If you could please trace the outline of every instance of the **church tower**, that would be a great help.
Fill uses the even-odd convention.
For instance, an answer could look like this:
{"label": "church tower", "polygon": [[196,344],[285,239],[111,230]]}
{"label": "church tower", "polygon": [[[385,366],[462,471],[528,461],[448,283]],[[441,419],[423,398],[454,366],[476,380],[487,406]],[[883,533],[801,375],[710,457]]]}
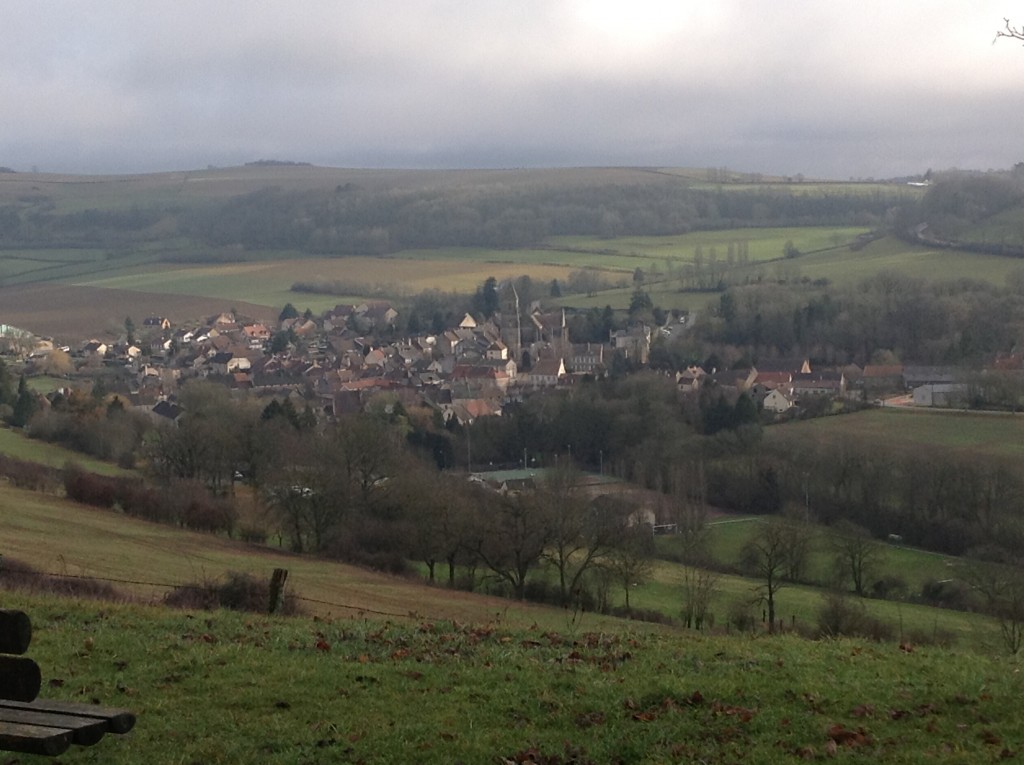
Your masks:
{"label": "church tower", "polygon": [[500,328],[503,341],[508,348],[509,355],[518,364],[522,364],[522,330],[521,325],[519,297],[513,282],[510,280],[503,283],[499,289]]}

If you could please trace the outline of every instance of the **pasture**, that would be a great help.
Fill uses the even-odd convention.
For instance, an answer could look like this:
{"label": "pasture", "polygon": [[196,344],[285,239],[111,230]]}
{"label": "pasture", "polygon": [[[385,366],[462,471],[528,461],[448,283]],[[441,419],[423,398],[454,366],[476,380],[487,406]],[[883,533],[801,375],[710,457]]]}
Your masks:
{"label": "pasture", "polygon": [[[125,517],[117,512],[88,508],[60,498],[0,486],[0,506],[5,507],[2,527],[6,554],[49,573],[126,580],[137,584],[116,585],[135,596],[156,601],[173,585],[216,582],[230,572],[245,572],[264,579],[276,566],[290,569],[289,583],[309,612],[335,618],[350,618],[362,612],[383,612],[397,618],[418,613],[422,618],[488,622],[498,613],[504,621],[522,626],[537,623],[548,629],[564,629],[567,621],[579,621],[589,629],[605,628],[616,620],[589,613],[582,614],[429,586],[417,579],[403,579],[316,558],[295,555],[273,547],[256,546]],[[981,645],[998,651],[993,625],[980,616],[887,601],[868,601],[867,610],[896,630],[949,634],[962,645]],[[680,565],[658,562],[651,580],[630,589],[632,607],[657,611],[676,619],[682,606]],[[722,576],[711,609],[719,626],[725,629],[730,615],[738,610],[760,619],[761,606],[757,604],[758,580],[735,576]],[[822,589],[788,585],[779,595],[779,616],[809,630],[815,625],[822,602]],[[613,604],[624,604],[623,588],[613,586],[609,593]],[[53,528],[63,529],[58,539],[52,535]]]}
{"label": "pasture", "polygon": [[839,286],[848,286],[883,271],[890,271],[932,282],[965,279],[981,281],[1003,286],[1009,274],[1020,271],[1024,264],[1020,259],[999,256],[930,248],[906,243],[893,237],[887,237],[870,243],[863,250],[813,254],[794,259],[800,275],[813,280],[825,277]]}
{"label": "pasture", "polygon": [[1006,459],[1019,462],[1024,455],[1024,416],[998,413],[946,412],[940,410],[924,411],[901,408],[882,408],[862,411],[837,417],[828,417],[790,423],[765,429],[764,439],[772,449],[800,443],[815,443],[819,439],[841,439],[846,443],[864,446],[881,443],[910,450],[926,447],[937,447],[961,453],[964,457]]}
{"label": "pasture", "polygon": [[612,629],[516,627],[494,619],[485,622],[350,620],[269,617],[228,612],[200,613],[27,595],[5,592],[5,605],[29,611],[37,631],[31,653],[42,665],[48,697],[128,707],[139,716],[133,732],[60,757],[62,762],[291,763],[305,762],[418,763],[586,763],[743,762],[755,765],[831,758],[851,762],[869,759],[889,763],[984,762],[1013,757],[1024,741],[1018,702],[1024,686],[1015,661],[962,651],[845,640],[810,642],[787,636],[772,639],[657,631],[634,625]]}
{"label": "pasture", "polygon": [[[664,307],[684,307],[692,310],[706,303],[709,293],[680,293],[671,272],[692,261],[699,247],[706,262],[713,258],[724,265],[730,243],[746,242],[752,263],[780,258],[786,241],[806,250],[846,243],[863,230],[850,228],[746,229],[740,231],[704,232],[675,237],[634,237],[615,241],[574,237],[555,238],[543,248],[515,250],[493,250],[470,248],[444,248],[436,250],[413,250],[386,257],[303,258],[294,253],[255,252],[256,259],[224,264],[185,264],[151,263],[135,266],[126,261],[123,269],[73,277],[63,280],[76,286],[158,294],[207,297],[279,308],[290,301],[301,310],[323,311],[346,298],[386,297],[397,300],[427,289],[472,293],[489,275],[501,279],[527,275],[542,285],[556,279],[564,283],[572,269],[596,268],[607,282],[626,282],[627,286],[586,296],[577,294],[562,299],[563,304],[581,307],[609,304],[625,308],[632,292],[632,274],[637,267],[648,273],[649,289]],[[375,287],[372,295],[333,296],[291,292],[293,283],[311,281],[338,281]]]}
{"label": "pasture", "polygon": [[[165,761],[170,750],[179,762],[441,762],[538,761],[544,751],[564,762],[655,762],[742,757],[743,762],[768,763],[825,756],[845,730],[860,744],[836,750],[842,760],[869,754],[894,762],[985,760],[1024,743],[1017,701],[1024,688],[1014,660],[1000,657],[992,624],[979,617],[901,604],[868,602],[868,614],[893,624],[895,637],[958,640],[954,649],[853,640],[810,641],[787,635],[771,638],[726,631],[727,614],[741,608],[759,618],[755,580],[722,577],[713,634],[629,622],[457,592],[342,565],[163,526],[0,485],[4,555],[58,575],[103,577],[140,600],[156,604],[172,584],[217,582],[229,570],[266,578],[274,566],[290,569],[288,584],[306,616],[269,617],[251,613],[176,611],[150,605],[72,600],[45,593],[4,592],[4,606],[29,611],[36,629],[31,653],[43,668],[46,696],[128,707],[140,717],[134,732],[64,756],[62,763]],[[676,614],[680,606],[680,567],[660,563],[651,583],[634,588],[632,604]],[[814,625],[821,592],[800,586],[779,591],[779,617],[800,627]]]}
{"label": "pasture", "polygon": [[[405,579],[306,556],[299,556],[271,547],[254,546],[228,539],[129,518],[113,511],[90,508],[54,496],[15,489],[0,483],[0,527],[4,554],[47,573],[126,580],[114,586],[143,600],[158,602],[174,585],[215,583],[230,572],[242,572],[264,579],[278,566],[290,570],[288,583],[309,613],[332,618],[359,618],[367,612],[384,612],[400,620],[418,614],[420,618],[488,622],[497,616],[520,627],[539,623],[551,629],[565,628],[566,615],[559,610],[429,586],[417,580]],[[615,623],[610,619],[595,616],[590,619],[596,624]]]}
{"label": "pasture", "polygon": [[292,292],[291,287],[295,282],[332,281],[381,286],[381,295],[397,299],[430,289],[471,293],[491,275],[499,279],[516,277],[527,273],[535,280],[546,282],[567,277],[568,269],[562,266],[532,265],[527,267],[516,262],[493,262],[483,259],[447,260],[443,259],[409,260],[399,258],[347,257],[343,258],[299,259],[234,263],[219,265],[160,266],[158,270],[142,270],[127,274],[79,281],[79,286],[213,298],[229,303],[243,301],[279,309],[291,301],[300,311],[308,307],[315,311],[322,311],[341,302],[344,296]]}
{"label": "pasture", "polygon": [[0,321],[43,335],[71,342],[86,340],[93,336],[117,337],[123,334],[125,317],[131,316],[138,326],[146,316],[165,316],[175,323],[202,320],[233,307],[242,314],[263,321],[275,320],[281,310],[246,301],[199,297],[181,294],[93,288],[48,283],[16,287],[0,287]]}
{"label": "pasture", "polygon": [[60,468],[69,463],[75,463],[86,470],[104,475],[117,476],[129,475],[131,472],[117,466],[65,448],[61,446],[42,441],[31,439],[21,433],[5,427],[0,427],[0,453],[22,460],[39,463],[51,467]]}

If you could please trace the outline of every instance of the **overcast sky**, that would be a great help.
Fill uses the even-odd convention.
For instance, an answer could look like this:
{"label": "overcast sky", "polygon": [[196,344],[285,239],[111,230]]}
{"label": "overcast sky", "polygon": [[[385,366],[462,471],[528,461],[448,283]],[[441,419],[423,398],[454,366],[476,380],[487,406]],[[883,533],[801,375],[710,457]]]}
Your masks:
{"label": "overcast sky", "polygon": [[256,0],[1,0],[0,34],[0,166],[55,172],[98,173],[189,169],[269,158],[351,167],[500,167],[600,165],[723,166],[739,170],[836,178],[886,177],[952,167],[1001,169],[1024,159],[1024,44],[993,39],[1005,16],[1024,24],[1024,4],[1014,0]]}

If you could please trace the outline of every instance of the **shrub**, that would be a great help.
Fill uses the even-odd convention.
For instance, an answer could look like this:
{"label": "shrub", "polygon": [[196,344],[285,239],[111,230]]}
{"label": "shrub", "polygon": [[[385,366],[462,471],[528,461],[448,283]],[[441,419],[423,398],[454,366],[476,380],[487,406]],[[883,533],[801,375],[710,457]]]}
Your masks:
{"label": "shrub", "polygon": [[871,585],[871,593],[873,597],[881,599],[890,599],[901,600],[906,597],[908,590],[908,586],[906,582],[902,577],[890,575],[878,580]]}
{"label": "shrub", "polygon": [[61,483],[61,475],[60,470],[29,461],[22,460],[4,455],[0,455],[0,475],[6,478],[13,486],[34,491],[56,491]]}
{"label": "shrub", "polygon": [[948,629],[940,627],[937,624],[932,630],[918,629],[909,630],[905,637],[908,642],[918,645],[933,645],[945,648],[951,648],[957,643],[957,637],[956,633]]}
{"label": "shrub", "polygon": [[116,480],[85,471],[74,465],[67,465],[64,471],[64,483],[66,495],[73,500],[98,507],[110,508],[114,506],[117,496],[117,487]]}
{"label": "shrub", "polygon": [[831,637],[850,636],[861,637],[878,642],[889,641],[895,637],[894,625],[867,614],[863,604],[855,601],[845,594],[837,592],[825,593],[818,617],[818,637]]}
{"label": "shrub", "polygon": [[752,612],[749,604],[735,603],[730,606],[727,616],[727,623],[730,628],[735,629],[741,632],[751,632],[755,629],[756,623],[756,619]]}
{"label": "shrub", "polygon": [[[167,593],[162,601],[168,606],[186,609],[211,610],[218,608],[257,613],[268,612],[270,595],[269,581],[263,581],[249,574],[229,571],[223,583],[211,582],[182,585]],[[279,613],[293,615],[300,612],[297,599],[294,593],[286,592]]]}
{"label": "shrub", "polygon": [[253,544],[265,544],[268,537],[268,533],[266,529],[253,526],[242,526],[239,530],[239,537],[241,541]]}
{"label": "shrub", "polygon": [[866,618],[865,610],[862,604],[853,602],[848,596],[838,592],[829,592],[823,596],[823,601],[818,613],[818,637],[834,637],[854,635],[860,634]]}
{"label": "shrub", "polygon": [[156,522],[168,523],[174,520],[166,503],[162,501],[159,492],[139,481],[125,482],[119,489],[118,496],[118,502],[124,512],[130,516]]}
{"label": "shrub", "polygon": [[977,605],[977,596],[966,583],[958,580],[933,580],[925,581],[918,599],[928,605],[959,610],[973,610]]}
{"label": "shrub", "polygon": [[653,623],[669,625],[674,624],[674,620],[669,616],[659,611],[652,609],[640,609],[632,607],[628,608],[624,606],[616,606],[609,610],[610,615],[622,618]]}
{"label": "shrub", "polygon": [[187,528],[194,530],[214,533],[222,531],[231,534],[237,521],[237,512],[233,505],[228,501],[212,498],[207,495],[199,495],[193,497],[185,507],[181,519],[181,524]]}
{"label": "shrub", "polygon": [[52,575],[46,574],[23,562],[4,557],[0,561],[0,586],[6,589],[24,591],[34,593],[51,593],[75,597],[114,601],[123,601],[127,599],[125,595],[108,583],[86,578]]}

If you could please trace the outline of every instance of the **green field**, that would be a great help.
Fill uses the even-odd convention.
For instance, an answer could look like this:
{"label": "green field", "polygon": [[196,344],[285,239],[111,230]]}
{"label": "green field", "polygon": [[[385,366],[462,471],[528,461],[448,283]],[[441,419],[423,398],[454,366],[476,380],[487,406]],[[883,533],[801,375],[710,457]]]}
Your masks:
{"label": "green field", "polygon": [[790,423],[764,430],[766,443],[775,448],[820,439],[840,438],[848,443],[869,446],[876,443],[884,443],[889,447],[915,448],[936,446],[961,452],[966,456],[981,457],[987,456],[1019,460],[1024,456],[1024,416],[1008,414],[930,411],[915,411],[911,409],[882,408],[862,411],[839,417],[829,417]]}
{"label": "green field", "polygon": [[[233,540],[133,519],[112,511],[89,508],[58,497],[12,488],[0,481],[0,525],[3,554],[36,567],[43,572],[124,580],[115,586],[146,601],[159,600],[172,586],[221,581],[228,572],[242,572],[265,579],[276,566],[289,569],[288,587],[303,600],[303,607],[310,613],[326,617],[358,617],[365,612],[385,612],[401,620],[417,614],[422,618],[487,621],[498,616],[521,627],[537,623],[551,629],[564,628],[567,617],[561,610],[433,587],[422,583],[310,557],[297,556],[281,550],[244,544]],[[589,615],[588,622],[596,628],[617,620]]]}
{"label": "green field", "polygon": [[673,237],[638,237],[610,240],[569,237],[555,238],[543,249],[499,250],[456,248],[410,251],[384,257],[305,258],[295,253],[258,253],[258,259],[226,264],[133,263],[126,259],[116,271],[68,278],[65,283],[82,286],[238,300],[277,308],[289,302],[318,312],[334,306],[341,297],[292,292],[290,288],[296,281],[337,280],[379,288],[375,294],[398,299],[428,289],[472,293],[489,275],[500,279],[526,275],[543,285],[555,279],[564,283],[571,270],[596,267],[610,283],[626,281],[627,287],[586,295],[567,296],[562,303],[579,307],[600,306],[626,307],[633,289],[632,274],[639,267],[648,275],[648,287],[662,307],[696,308],[705,304],[711,293],[680,293],[672,272],[692,262],[698,245],[708,260],[714,247],[718,261],[725,264],[729,242],[748,242],[751,264],[741,270],[755,270],[759,261],[778,259],[787,240],[805,251],[851,241],[862,229],[799,229],[745,229],[737,231],[705,232]]}
{"label": "green field", "polygon": [[[159,248],[114,253],[103,251],[11,251],[0,254],[0,284],[22,284],[42,280],[74,285],[237,301],[279,308],[288,302],[318,312],[334,306],[342,298],[386,297],[397,300],[427,289],[472,292],[488,277],[506,278],[527,275],[542,285],[556,278],[564,284],[571,270],[595,268],[609,284],[625,282],[625,286],[595,293],[566,295],[559,301],[568,307],[627,307],[634,287],[632,276],[637,267],[645,273],[645,287],[659,307],[699,311],[718,298],[716,293],[693,291],[680,277],[687,274],[699,246],[706,268],[713,255],[730,283],[765,280],[823,280],[845,287],[884,270],[930,279],[979,279],[999,285],[1022,266],[1017,259],[919,247],[888,237],[853,252],[846,245],[864,229],[812,227],[695,232],[680,236],[604,239],[589,237],[554,237],[539,247],[511,250],[456,248],[405,251],[385,257],[312,258],[287,250],[245,253],[246,261],[221,264],[179,264],[159,261]],[[291,292],[294,282],[319,279],[367,286],[365,295],[335,296]],[[746,243],[749,262],[727,264],[729,244]],[[806,255],[783,260],[783,248],[788,241]],[[171,255],[181,252],[182,242],[169,243]]]}
{"label": "green field", "polygon": [[[273,549],[244,545],[231,540],[131,519],[114,512],[86,508],[55,497],[0,487],[0,506],[6,507],[2,523],[5,553],[46,571],[142,582],[123,587],[146,598],[159,597],[168,588],[161,585],[215,581],[235,570],[263,577],[276,566],[290,569],[289,583],[314,613],[347,616],[362,610],[384,611],[397,617],[415,613],[434,619],[488,620],[496,613],[520,625],[539,623],[558,630],[575,617],[569,612],[434,587],[318,559],[291,555]],[[993,624],[976,615],[884,601],[865,601],[869,613],[890,625],[895,636],[901,629],[922,634],[938,631],[952,636],[960,644],[999,650]],[[675,564],[659,563],[651,580],[631,590],[632,607],[655,610],[675,619],[682,608],[679,584],[682,570]],[[737,606],[759,617],[761,607],[756,605],[758,580],[723,575],[711,610],[722,629]],[[822,601],[822,591],[809,587],[785,587],[778,596],[780,618],[795,618],[799,627],[813,630]],[[608,618],[584,613],[581,621],[591,629],[609,623]],[[748,529],[735,530],[724,544],[737,546]],[[613,603],[624,604],[622,587],[610,591]],[[63,529],[59,540],[52,537],[53,528]],[[908,584],[920,586],[920,582],[908,575]]]}
{"label": "green field", "polygon": [[[57,575],[101,577],[145,602],[157,602],[170,584],[216,582],[230,570],[265,578],[275,566],[289,569],[288,584],[307,616],[274,617],[226,612],[178,612],[152,606],[69,600],[51,595],[4,592],[4,606],[29,611],[35,628],[30,655],[42,665],[45,696],[129,708],[139,716],[135,731],[62,756],[61,762],[367,762],[519,762],[622,762],[733,761],[775,763],[827,757],[853,761],[869,756],[896,763],[988,761],[1024,745],[1024,723],[1017,712],[1022,683],[1017,660],[1000,657],[992,625],[978,616],[871,601],[867,613],[900,626],[904,644],[726,633],[724,614],[736,603],[754,611],[755,581],[723,576],[714,634],[647,625],[445,590],[346,566],[126,518],[114,512],[88,509],[57,498],[0,487],[4,555]],[[675,612],[679,606],[679,568],[659,563],[652,583],[635,588],[633,605]],[[780,617],[802,629],[813,624],[821,593],[806,587],[786,587],[778,595]],[[952,650],[915,643],[956,638]]]}
{"label": "green field", "polygon": [[489,277],[512,278],[528,273],[532,278],[546,282],[555,279],[565,279],[568,271],[565,267],[494,262],[483,260],[405,260],[397,258],[350,257],[330,259],[297,259],[235,263],[219,265],[159,265],[114,276],[74,280],[74,284],[81,286],[218,298],[228,301],[234,300],[279,308],[291,301],[300,311],[308,307],[317,312],[331,308],[344,299],[344,295],[326,295],[290,291],[295,282],[321,280],[380,286],[385,297],[400,298],[430,289],[471,293]]}
{"label": "green field", "polygon": [[1017,705],[1024,687],[1017,661],[920,646],[909,650],[857,641],[810,642],[791,637],[761,638],[654,632],[637,625],[604,630],[516,628],[499,621],[472,623],[282,618],[224,612],[205,614],[5,593],[5,605],[30,612],[36,633],[29,653],[41,664],[46,696],[129,708],[139,719],[133,731],[61,757],[60,762],[159,763],[541,763],[796,762],[810,760],[967,763],[1012,758],[1024,743],[1024,725]]}
{"label": "green field", "polygon": [[60,468],[70,462],[76,463],[86,470],[106,475],[127,475],[131,472],[125,470],[113,464],[94,459],[83,454],[60,446],[42,441],[31,439],[20,433],[5,427],[0,427],[0,454],[5,454],[18,459],[40,463],[52,467]]}
{"label": "green field", "polygon": [[801,275],[812,279],[826,278],[838,285],[850,285],[884,270],[900,273],[929,281],[948,281],[967,279],[990,282],[998,286],[1004,286],[1007,275],[1022,268],[1022,262],[1015,258],[930,248],[908,244],[892,237],[887,237],[870,244],[858,252],[845,251],[842,255],[825,253],[803,256],[794,261]]}

